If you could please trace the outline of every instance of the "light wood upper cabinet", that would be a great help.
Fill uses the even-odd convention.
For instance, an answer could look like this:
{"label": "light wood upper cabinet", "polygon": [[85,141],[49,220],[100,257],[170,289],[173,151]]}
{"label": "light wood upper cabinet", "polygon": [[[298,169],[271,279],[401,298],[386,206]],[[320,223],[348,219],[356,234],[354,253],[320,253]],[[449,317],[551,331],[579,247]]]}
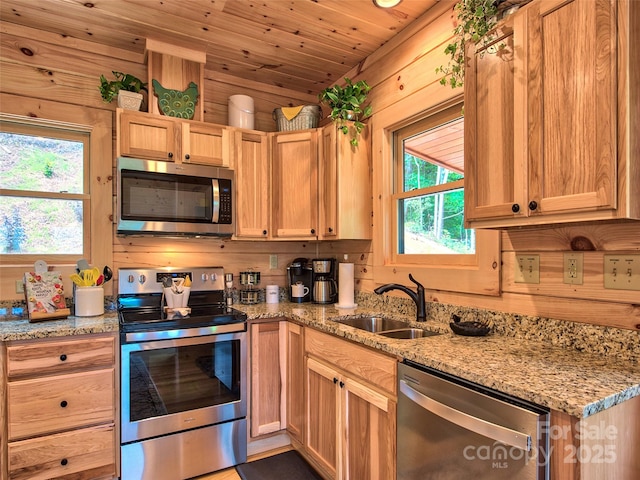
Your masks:
{"label": "light wood upper cabinet", "polygon": [[371,239],[372,202],[371,197],[372,182],[371,171],[370,141],[367,127],[360,136],[358,147],[353,147],[350,143],[350,135],[344,135],[333,122],[321,129],[321,136],[319,162],[319,212],[320,226],[319,237],[326,240],[339,239]]}
{"label": "light wood upper cabinet", "polygon": [[357,480],[377,478],[383,480],[395,479],[396,411],[396,360],[369,349],[312,329],[305,329],[306,372],[306,420],[305,449],[329,478]]}
{"label": "light wood upper cabinet", "polygon": [[230,166],[232,134],[230,129],[224,126],[132,111],[117,109],[117,155],[147,159],[171,161],[178,163],[188,163],[226,167]]}
{"label": "light wood upper cabinet", "polygon": [[239,130],[235,132],[234,149],[234,163],[236,187],[236,238],[267,239],[269,232],[269,177],[268,162],[269,154],[268,137],[266,133],[254,131]]}
{"label": "light wood upper cabinet", "polygon": [[231,141],[232,135],[231,130],[225,127],[201,122],[187,121],[182,121],[181,126],[182,135],[181,154],[182,162],[187,163],[228,167],[230,166],[231,148]]}
{"label": "light wood upper cabinet", "polygon": [[275,239],[298,240],[314,240],[318,234],[318,133],[316,129],[283,133],[271,134],[272,141],[271,158],[271,236]]}
{"label": "light wood upper cabinet", "polygon": [[[638,120],[628,115],[638,84],[637,76],[630,75],[638,60],[631,57],[629,46],[637,43],[639,32],[629,26],[630,19],[638,16],[640,7],[634,2],[607,0],[535,0],[499,25],[493,49],[505,46],[501,53],[482,55],[484,46],[471,47],[467,53],[470,59],[465,75],[465,214],[470,227],[493,227],[546,224],[626,218],[640,218],[640,173],[638,167]],[[567,33],[568,24],[573,32],[582,32],[579,36]]]}
{"label": "light wood upper cabinet", "polygon": [[117,156],[122,156],[147,159],[173,161],[179,158],[179,125],[173,120],[165,117],[137,112],[118,109],[117,114]]}

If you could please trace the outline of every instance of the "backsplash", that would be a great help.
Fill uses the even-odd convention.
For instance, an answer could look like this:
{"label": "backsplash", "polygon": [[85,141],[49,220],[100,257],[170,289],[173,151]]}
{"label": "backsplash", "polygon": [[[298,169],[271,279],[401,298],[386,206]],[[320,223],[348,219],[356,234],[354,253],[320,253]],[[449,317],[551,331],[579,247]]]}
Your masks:
{"label": "backsplash", "polygon": [[[448,326],[454,313],[463,319],[481,321],[492,327],[492,334],[530,340],[596,354],[640,362],[640,332],[610,327],[603,327],[584,323],[515,314],[437,303],[427,303],[427,322],[436,322]],[[398,313],[409,315],[416,315],[416,307],[411,299],[392,296],[382,296],[367,292],[357,292],[356,301],[360,307],[383,312],[391,310]]]}

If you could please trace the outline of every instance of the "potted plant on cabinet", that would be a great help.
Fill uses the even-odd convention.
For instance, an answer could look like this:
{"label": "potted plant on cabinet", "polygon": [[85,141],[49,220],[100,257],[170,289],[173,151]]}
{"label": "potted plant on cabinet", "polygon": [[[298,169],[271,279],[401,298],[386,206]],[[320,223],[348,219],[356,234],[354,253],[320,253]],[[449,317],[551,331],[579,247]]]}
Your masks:
{"label": "potted plant on cabinet", "polygon": [[104,75],[101,75],[99,89],[104,102],[109,103],[118,97],[118,107],[134,110],[139,110],[143,99],[142,91],[147,91],[147,83],[143,82],[134,75],[113,71],[113,74],[116,80],[108,81]]}
{"label": "potted plant on cabinet", "polygon": [[[449,85],[453,88],[462,87],[464,83],[465,55],[465,46],[469,41],[474,43],[481,42],[485,47],[490,43],[491,37],[487,35],[496,25],[502,13],[511,13],[521,5],[529,2],[531,0],[460,0],[454,7],[454,13],[456,18],[452,41],[446,47],[444,52],[449,58],[449,63],[436,68],[436,74],[444,74],[440,81],[441,85]],[[491,53],[497,53],[505,45],[498,45]]]}
{"label": "potted plant on cabinet", "polygon": [[337,124],[339,129],[347,136],[350,130],[348,122],[352,122],[352,137],[350,141],[352,146],[358,147],[358,136],[362,131],[364,127],[362,120],[371,115],[372,111],[371,105],[364,106],[368,94],[371,88],[364,79],[353,84],[349,78],[345,77],[345,86],[336,85],[324,89],[318,96],[320,102],[324,103],[331,108],[330,118]]}

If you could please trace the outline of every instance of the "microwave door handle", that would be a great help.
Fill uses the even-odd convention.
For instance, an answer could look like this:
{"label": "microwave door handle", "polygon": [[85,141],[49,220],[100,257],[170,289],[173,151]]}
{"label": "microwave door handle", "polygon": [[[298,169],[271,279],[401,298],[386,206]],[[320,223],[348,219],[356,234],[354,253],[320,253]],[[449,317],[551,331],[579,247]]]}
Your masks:
{"label": "microwave door handle", "polygon": [[213,179],[212,182],[213,197],[212,200],[213,205],[212,212],[212,220],[211,218],[212,223],[219,223],[220,205],[220,196],[219,183],[218,179]]}
{"label": "microwave door handle", "polygon": [[400,391],[411,400],[426,410],[442,418],[463,428],[507,445],[526,451],[531,451],[531,437],[520,432],[480,419],[441,403],[417,391],[407,384],[406,380],[400,380]]}

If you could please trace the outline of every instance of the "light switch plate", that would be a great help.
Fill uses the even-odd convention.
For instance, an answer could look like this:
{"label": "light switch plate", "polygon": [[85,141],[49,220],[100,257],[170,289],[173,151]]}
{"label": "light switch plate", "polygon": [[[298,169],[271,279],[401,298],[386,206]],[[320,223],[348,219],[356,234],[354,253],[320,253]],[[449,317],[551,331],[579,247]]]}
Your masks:
{"label": "light switch plate", "polygon": [[609,289],[634,290],[640,291],[640,255],[628,254],[622,254],[616,255],[610,254],[604,256],[604,288]]}
{"label": "light switch plate", "polygon": [[273,270],[278,268],[278,258],[276,254],[270,254],[269,259],[269,268]]}
{"label": "light switch plate", "polygon": [[515,283],[525,283],[540,284],[540,259],[538,254],[516,254],[515,270],[514,279]]}

